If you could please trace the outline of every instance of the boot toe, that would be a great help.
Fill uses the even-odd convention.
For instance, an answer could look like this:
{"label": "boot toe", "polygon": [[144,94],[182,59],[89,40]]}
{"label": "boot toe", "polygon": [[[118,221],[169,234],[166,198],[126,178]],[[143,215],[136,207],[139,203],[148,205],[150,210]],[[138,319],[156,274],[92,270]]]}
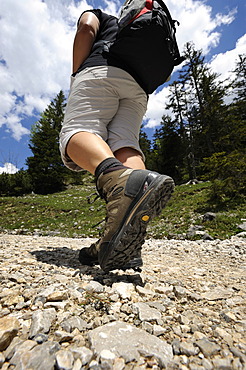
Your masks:
{"label": "boot toe", "polygon": [[79,253],[79,260],[82,265],[86,265],[91,266],[98,264],[98,258],[91,256],[88,252],[89,248],[82,248]]}

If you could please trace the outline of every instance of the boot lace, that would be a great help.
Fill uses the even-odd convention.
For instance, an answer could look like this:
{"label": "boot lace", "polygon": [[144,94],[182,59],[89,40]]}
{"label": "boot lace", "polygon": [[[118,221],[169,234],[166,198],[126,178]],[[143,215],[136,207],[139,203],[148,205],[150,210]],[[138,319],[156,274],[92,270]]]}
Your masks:
{"label": "boot lace", "polygon": [[[100,197],[101,199],[101,196],[96,192],[94,192],[87,196],[87,202],[88,204],[92,204],[96,202]],[[108,217],[106,215],[106,217],[97,223],[93,225],[92,224],[92,228],[95,228],[101,224],[104,223],[104,227],[107,221]],[[100,236],[102,233],[102,231],[100,231],[99,234]]]}

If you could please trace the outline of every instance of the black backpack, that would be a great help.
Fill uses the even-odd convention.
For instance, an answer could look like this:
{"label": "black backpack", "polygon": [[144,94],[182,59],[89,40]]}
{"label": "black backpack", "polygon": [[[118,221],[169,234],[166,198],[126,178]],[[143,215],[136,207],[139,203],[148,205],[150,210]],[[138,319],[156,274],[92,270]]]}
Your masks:
{"label": "black backpack", "polygon": [[173,20],[167,7],[162,0],[126,0],[122,8],[120,16],[118,21],[119,29],[116,41],[107,45],[105,50],[108,60],[119,61],[121,65],[124,65],[124,69],[130,73],[145,91],[148,95],[157,89],[156,88],[164,83],[171,74],[175,66],[183,62],[185,58],[180,55],[175,35],[176,31],[175,23],[179,24],[177,21]]}

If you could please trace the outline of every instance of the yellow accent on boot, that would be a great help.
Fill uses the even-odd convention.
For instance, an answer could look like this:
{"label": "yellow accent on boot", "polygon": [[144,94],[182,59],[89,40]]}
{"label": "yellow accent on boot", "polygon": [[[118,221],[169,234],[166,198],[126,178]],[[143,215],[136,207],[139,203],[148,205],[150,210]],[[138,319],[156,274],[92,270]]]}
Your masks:
{"label": "yellow accent on boot", "polygon": [[146,222],[150,220],[148,219],[151,218],[147,215],[143,215],[145,216],[142,216],[142,221]]}

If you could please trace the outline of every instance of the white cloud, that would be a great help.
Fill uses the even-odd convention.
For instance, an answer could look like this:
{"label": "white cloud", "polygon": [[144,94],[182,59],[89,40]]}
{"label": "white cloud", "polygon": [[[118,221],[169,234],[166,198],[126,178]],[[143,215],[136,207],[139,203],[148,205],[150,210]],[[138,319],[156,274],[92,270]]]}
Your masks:
{"label": "white cloud", "polygon": [[221,34],[216,29],[218,26],[230,24],[235,18],[236,8],[226,14],[219,13],[212,17],[212,8],[204,3],[203,1],[187,0],[180,1],[172,0],[167,0],[167,4],[170,9],[172,16],[180,22],[180,27],[177,27],[177,38],[178,42],[181,46],[190,41],[193,41],[197,49],[202,49],[205,54],[209,52],[210,49],[218,45]]}
{"label": "white cloud", "polygon": [[[34,109],[39,112],[40,112],[44,111],[48,104],[50,103],[50,99],[47,97],[40,96],[38,95],[26,94],[25,96],[24,103],[26,107]],[[30,116],[32,113],[33,112],[30,112]],[[27,115],[27,112],[26,113]]]}
{"label": "white cloud", "polygon": [[168,114],[169,112],[165,109],[165,105],[167,101],[168,97],[169,91],[168,87],[164,87],[163,89],[150,95],[149,99],[147,113],[146,111],[145,119],[147,122],[145,126],[147,128],[152,128],[156,126],[158,124],[160,124],[161,119],[164,114]]}
{"label": "white cloud", "polygon": [[109,14],[111,14],[115,16],[119,16],[118,15],[121,5],[121,1],[116,1],[104,0],[104,2],[106,5],[106,7],[104,9],[105,12]]}
{"label": "white cloud", "polygon": [[[38,0],[27,0],[23,1],[9,0],[2,0],[3,6],[1,10],[1,25],[4,30],[0,37],[3,57],[7,65],[6,67],[14,79],[15,83],[15,90],[18,95],[22,95],[27,93],[34,94],[39,94],[44,92],[48,95],[56,93],[60,90],[61,75],[64,71],[63,65],[69,68],[71,53],[71,45],[72,37],[70,28],[62,18],[55,18],[45,3]],[[15,12],[9,10],[15,8]]]}
{"label": "white cloud", "polygon": [[[61,89],[66,92],[69,88],[69,78],[71,71],[72,46],[77,20],[81,12],[92,7],[87,0],[78,1],[72,0],[1,0],[0,17],[0,42],[1,46],[0,55],[0,74],[1,83],[0,90],[1,97],[0,102],[0,127],[5,125],[7,130],[16,140],[20,140],[22,136],[28,134],[29,130],[25,125],[25,116],[31,116],[37,112],[43,111],[50,101]],[[177,32],[177,37],[181,48],[186,42],[193,40],[197,48],[203,48],[205,53],[218,44],[221,35],[216,28],[220,25],[230,24],[234,19],[235,11],[212,16],[212,9],[202,1],[196,0],[167,0],[167,4],[170,8],[173,17],[179,20],[181,24]],[[163,108],[167,94],[167,89],[165,88],[154,94],[150,99],[148,110],[146,117],[149,126],[154,127],[164,113]],[[121,0],[103,0],[103,10],[115,15],[119,12]]]}
{"label": "white cloud", "polygon": [[8,162],[6,162],[3,167],[0,167],[0,174],[5,173],[10,174],[14,174],[20,170],[13,164]]}
{"label": "white cloud", "polygon": [[0,107],[0,128],[1,126],[1,115],[5,113],[5,112],[9,112],[14,108],[16,100],[16,96],[12,95],[12,94],[7,92],[3,92],[2,94],[1,92]]}
{"label": "white cloud", "polygon": [[84,11],[88,9],[92,9],[92,6],[88,4],[85,0],[75,3],[73,0],[68,6],[68,10],[70,15],[71,20],[74,24],[77,23],[78,18],[80,14]]}
{"label": "white cloud", "polygon": [[221,53],[213,57],[212,61],[211,61],[210,65],[213,71],[221,75],[220,76],[219,78],[223,81],[226,79],[230,78],[231,74],[231,73],[235,68],[235,63],[238,59],[238,55],[243,54],[245,54],[246,50],[246,34],[245,34],[237,41],[236,46],[235,48],[224,53]]}
{"label": "white cloud", "polygon": [[6,125],[12,134],[13,138],[17,140],[19,142],[23,135],[25,135],[29,134],[30,130],[25,127],[21,124],[19,116],[14,114],[10,114],[6,119]]}
{"label": "white cloud", "polygon": [[4,98],[0,103],[0,125],[4,124],[16,140],[20,140],[21,137],[30,131],[23,126],[22,120],[26,115],[31,116],[35,110],[42,111],[50,101],[61,89],[67,90],[69,86],[69,76],[71,69],[72,41],[74,30],[71,26],[71,17],[69,11],[64,2],[51,1],[43,2],[39,0],[1,0],[0,21],[1,31],[0,36],[1,52],[1,59],[5,62],[0,64],[0,76],[3,83],[0,92]]}

